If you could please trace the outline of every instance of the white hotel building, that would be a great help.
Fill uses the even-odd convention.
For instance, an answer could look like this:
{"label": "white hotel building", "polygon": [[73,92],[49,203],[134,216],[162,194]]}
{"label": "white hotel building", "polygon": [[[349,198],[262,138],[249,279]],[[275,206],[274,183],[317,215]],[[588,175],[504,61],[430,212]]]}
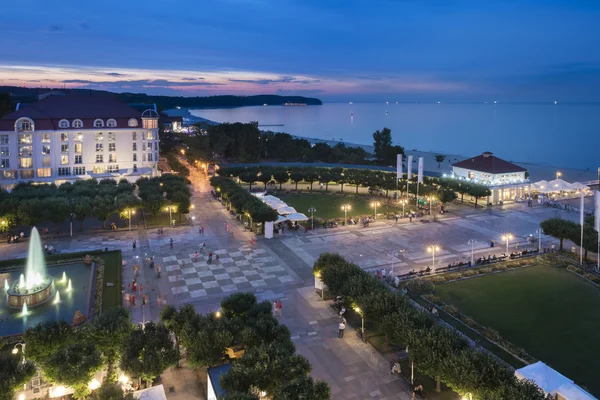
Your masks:
{"label": "white hotel building", "polygon": [[31,181],[41,183],[60,183],[92,178],[101,179],[112,178],[118,180],[123,178],[133,182],[142,177],[152,177],[157,175],[157,164],[159,155],[158,114],[152,109],[141,112],[108,95],[51,95],[9,114],[0,119],[0,187],[9,191],[16,183]]}

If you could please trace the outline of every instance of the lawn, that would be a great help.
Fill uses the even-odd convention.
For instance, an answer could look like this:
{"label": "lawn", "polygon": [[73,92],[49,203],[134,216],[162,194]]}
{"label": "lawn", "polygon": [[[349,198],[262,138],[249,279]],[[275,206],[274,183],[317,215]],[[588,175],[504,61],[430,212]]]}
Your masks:
{"label": "lawn", "polygon": [[[283,195],[279,196],[284,202],[293,207],[300,213],[310,216],[309,208],[313,207],[317,210],[314,214],[315,218],[321,218],[328,220],[338,218],[343,221],[344,217],[344,212],[341,206],[347,204],[351,207],[348,211],[348,217],[354,217],[374,215],[374,208],[370,206],[373,201],[378,201],[380,205],[377,209],[378,216],[383,218],[385,213],[393,213],[402,211],[402,207],[386,206],[384,203],[385,199],[377,196],[363,196],[349,195],[327,194],[301,194],[297,195]],[[408,205],[405,211],[409,211]]]}
{"label": "lawn", "polygon": [[523,348],[534,357],[544,362],[579,384],[586,387],[597,397],[600,393],[600,382],[597,378],[597,372],[600,368],[600,342],[597,338],[600,331],[600,290],[581,278],[562,269],[536,266],[518,270],[436,286],[436,295],[447,303],[457,306],[461,312],[473,318],[478,322],[496,330],[506,339]]}
{"label": "lawn", "polygon": [[[102,295],[102,306],[103,310],[115,307],[120,307],[122,298],[121,287],[121,275],[122,264],[121,266],[122,259],[121,250],[115,251],[103,252],[101,256],[103,258],[105,263],[104,270],[104,285]],[[105,283],[110,282],[115,284],[111,287],[107,287]]]}

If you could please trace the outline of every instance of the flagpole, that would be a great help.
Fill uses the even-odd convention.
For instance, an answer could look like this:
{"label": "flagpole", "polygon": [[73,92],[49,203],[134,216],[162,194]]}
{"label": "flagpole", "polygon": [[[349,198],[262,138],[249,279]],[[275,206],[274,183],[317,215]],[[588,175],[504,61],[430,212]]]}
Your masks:
{"label": "flagpole", "polygon": [[583,245],[584,225],[584,193],[582,189],[580,197],[580,218],[581,232],[580,253],[580,265],[584,264],[583,263]]}

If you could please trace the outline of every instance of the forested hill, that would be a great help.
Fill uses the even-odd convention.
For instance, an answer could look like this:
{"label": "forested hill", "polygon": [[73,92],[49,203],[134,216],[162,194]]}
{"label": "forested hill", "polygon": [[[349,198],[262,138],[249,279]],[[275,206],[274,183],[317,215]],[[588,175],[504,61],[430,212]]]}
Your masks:
{"label": "forested hill", "polygon": [[[198,97],[167,96],[149,95],[142,93],[113,93],[105,91],[92,90],[93,95],[102,94],[111,94],[116,95],[124,101],[128,103],[156,103],[160,109],[166,109],[178,107],[186,108],[195,107],[229,107],[273,105],[282,105],[286,103],[297,103],[311,105],[320,105],[323,103],[318,99],[299,96],[260,95],[248,96],[237,96],[229,95]],[[9,86],[0,86],[0,92],[10,93],[11,100],[13,105],[20,102],[29,103],[36,101],[38,95],[51,91],[53,89],[29,88]],[[81,94],[90,93],[90,89],[67,89],[67,91]],[[63,91],[59,87],[56,91]]]}

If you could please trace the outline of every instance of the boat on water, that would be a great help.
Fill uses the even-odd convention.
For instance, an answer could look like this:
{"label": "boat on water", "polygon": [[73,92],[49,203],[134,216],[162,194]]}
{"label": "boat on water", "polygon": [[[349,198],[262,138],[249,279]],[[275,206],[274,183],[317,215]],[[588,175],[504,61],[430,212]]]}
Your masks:
{"label": "boat on water", "polygon": [[349,104],[352,105],[354,103],[350,101]]}
{"label": "boat on water", "polygon": [[284,106],[307,106],[307,104],[305,103],[284,103]]}

